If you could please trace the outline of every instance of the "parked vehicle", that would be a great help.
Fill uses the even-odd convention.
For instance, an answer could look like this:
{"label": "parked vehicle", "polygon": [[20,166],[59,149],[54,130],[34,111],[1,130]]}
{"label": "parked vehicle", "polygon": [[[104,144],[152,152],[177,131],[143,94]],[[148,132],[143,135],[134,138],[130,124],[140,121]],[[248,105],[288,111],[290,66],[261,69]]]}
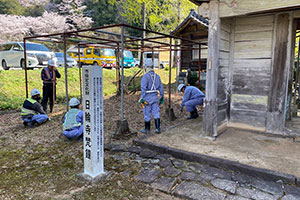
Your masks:
{"label": "parked vehicle", "polygon": [[[160,60],[160,64],[159,61],[159,52],[154,52],[154,67],[157,68],[158,68],[159,64],[161,69],[162,69],[166,67],[168,64],[169,66],[169,62],[167,61]],[[148,59],[152,60],[152,52],[145,52],[144,55],[144,64]]]}
{"label": "parked vehicle", "polygon": [[[81,65],[88,64],[96,64],[103,67],[104,68],[111,68],[116,66],[116,58],[115,53],[113,49],[97,47],[90,46],[92,47],[83,48],[85,49],[81,50],[82,55],[80,57],[80,61]],[[74,48],[70,48],[68,51],[71,55],[72,58],[76,59],[77,63],[78,61],[78,51],[76,47],[72,47]]]}
{"label": "parked vehicle", "polygon": [[131,51],[127,50],[124,51],[124,57],[123,55],[124,61],[124,67],[129,68],[136,66],[134,64],[134,58]]}
{"label": "parked vehicle", "polygon": [[[8,70],[9,68],[13,68],[13,67],[25,69],[25,65],[24,52],[23,47],[20,42],[12,42],[8,43],[4,43],[0,45],[0,63],[4,70]],[[38,66],[39,62],[35,54],[29,51],[27,53],[27,68],[34,68]]]}
{"label": "parked vehicle", "polygon": [[[55,53],[55,58],[53,59],[58,67],[64,67],[64,53],[56,52]],[[65,56],[67,57],[67,66],[70,67],[76,67],[77,65],[77,61],[69,56],[70,55]]]}
{"label": "parked vehicle", "polygon": [[[42,44],[29,42],[26,42],[26,51],[27,53],[31,53],[35,55],[39,62],[39,65],[46,65],[48,64],[48,60],[53,59],[55,57],[54,53],[50,51],[47,47]],[[24,45],[23,42],[18,42],[18,44],[22,46],[23,50],[24,49]]]}
{"label": "parked vehicle", "polygon": [[135,67],[139,67],[140,63],[140,59],[136,58],[134,58],[134,65]]}

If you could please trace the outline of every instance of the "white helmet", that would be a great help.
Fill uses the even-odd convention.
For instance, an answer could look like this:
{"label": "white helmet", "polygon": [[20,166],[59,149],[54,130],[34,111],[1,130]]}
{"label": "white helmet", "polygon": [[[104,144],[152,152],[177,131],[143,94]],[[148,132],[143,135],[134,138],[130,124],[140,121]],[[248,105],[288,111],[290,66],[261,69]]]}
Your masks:
{"label": "white helmet", "polygon": [[184,84],[180,84],[178,87],[178,92],[180,92],[185,85]]}
{"label": "white helmet", "polygon": [[144,65],[145,68],[153,68],[153,63],[151,59],[146,59]]}
{"label": "white helmet", "polygon": [[76,98],[72,98],[69,102],[69,106],[72,107],[76,106],[80,104],[80,101]]}
{"label": "white helmet", "polygon": [[30,93],[32,98],[34,96],[40,94],[41,94],[39,90],[35,88],[36,89],[32,89]]}
{"label": "white helmet", "polygon": [[53,66],[57,67],[56,66],[56,64],[54,60],[53,59],[49,59],[51,60],[48,60],[48,65]]}

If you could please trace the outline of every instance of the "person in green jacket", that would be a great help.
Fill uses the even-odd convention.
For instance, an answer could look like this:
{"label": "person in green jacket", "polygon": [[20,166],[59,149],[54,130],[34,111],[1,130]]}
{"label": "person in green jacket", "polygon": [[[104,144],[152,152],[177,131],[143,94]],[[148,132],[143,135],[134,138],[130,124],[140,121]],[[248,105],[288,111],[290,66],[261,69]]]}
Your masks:
{"label": "person in green jacket", "polygon": [[72,138],[77,138],[78,140],[82,140],[83,138],[83,111],[82,111],[79,109],[80,105],[80,101],[76,98],[72,98],[69,102],[71,109],[65,114],[63,122],[63,135],[69,140],[74,139]]}
{"label": "person in green jacket", "polygon": [[21,110],[21,114],[23,122],[24,125],[29,127],[33,128],[35,124],[41,124],[45,122],[49,119],[45,112],[42,108],[40,103],[39,102],[41,98],[40,95],[41,94],[39,90],[38,89],[34,89],[32,90],[31,91],[31,98],[28,98],[24,101],[23,106]]}

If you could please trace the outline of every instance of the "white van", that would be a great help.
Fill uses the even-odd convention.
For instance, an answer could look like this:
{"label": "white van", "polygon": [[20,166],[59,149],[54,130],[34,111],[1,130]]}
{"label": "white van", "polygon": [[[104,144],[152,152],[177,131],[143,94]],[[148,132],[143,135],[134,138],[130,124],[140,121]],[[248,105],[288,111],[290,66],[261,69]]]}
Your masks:
{"label": "white van", "polygon": [[[154,67],[157,68],[158,68],[159,64],[158,66],[159,58],[159,52],[154,52]],[[144,55],[144,64],[148,59],[152,60],[152,52],[145,52]],[[160,68],[162,69],[166,67],[168,64],[169,66],[169,62],[167,61],[160,60]]]}
{"label": "white van", "polygon": [[[0,45],[0,63],[2,67],[6,70],[7,70],[11,67],[20,67],[25,70],[24,50],[24,46],[23,42],[10,42],[8,43],[4,43]],[[39,67],[39,65],[47,65],[48,60],[54,58],[54,53],[50,52],[48,48],[41,44],[28,42],[27,44],[26,42],[27,64],[27,68],[32,68]]]}

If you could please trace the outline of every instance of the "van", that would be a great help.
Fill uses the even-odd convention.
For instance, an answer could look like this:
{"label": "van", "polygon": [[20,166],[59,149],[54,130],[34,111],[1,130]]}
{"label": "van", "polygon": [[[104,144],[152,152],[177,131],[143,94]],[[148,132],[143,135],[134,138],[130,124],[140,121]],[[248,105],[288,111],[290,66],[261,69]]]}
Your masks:
{"label": "van", "polygon": [[[96,64],[103,67],[103,68],[107,68],[111,69],[111,68],[116,66],[116,58],[114,50],[109,48],[93,47],[91,46],[80,50],[80,64],[82,65],[87,64],[85,65],[92,64]],[[77,62],[79,62],[78,55],[78,51],[76,47],[75,47],[68,49],[68,52],[72,58],[76,59]]]}
{"label": "van", "polygon": [[128,68],[135,67],[135,62],[132,52],[128,50],[124,50],[124,57],[123,55],[124,63],[124,67]]}
{"label": "van", "polygon": [[[0,63],[4,70],[8,70],[9,68],[13,68],[13,67],[25,69],[24,48],[23,42],[11,42],[7,43],[4,43],[0,45]],[[34,68],[38,66],[39,62],[39,61],[35,53],[29,50],[25,53],[27,53],[27,68]],[[31,47],[33,43],[28,43],[28,46]]]}
{"label": "van", "polygon": [[[159,64],[159,59],[160,55],[159,52],[154,52],[154,67],[157,68],[160,66],[161,70],[162,69],[168,66],[166,65],[169,65],[169,62],[165,60],[161,59],[163,58],[161,56],[160,62]],[[144,64],[148,59],[152,60],[152,52],[144,52]]]}

